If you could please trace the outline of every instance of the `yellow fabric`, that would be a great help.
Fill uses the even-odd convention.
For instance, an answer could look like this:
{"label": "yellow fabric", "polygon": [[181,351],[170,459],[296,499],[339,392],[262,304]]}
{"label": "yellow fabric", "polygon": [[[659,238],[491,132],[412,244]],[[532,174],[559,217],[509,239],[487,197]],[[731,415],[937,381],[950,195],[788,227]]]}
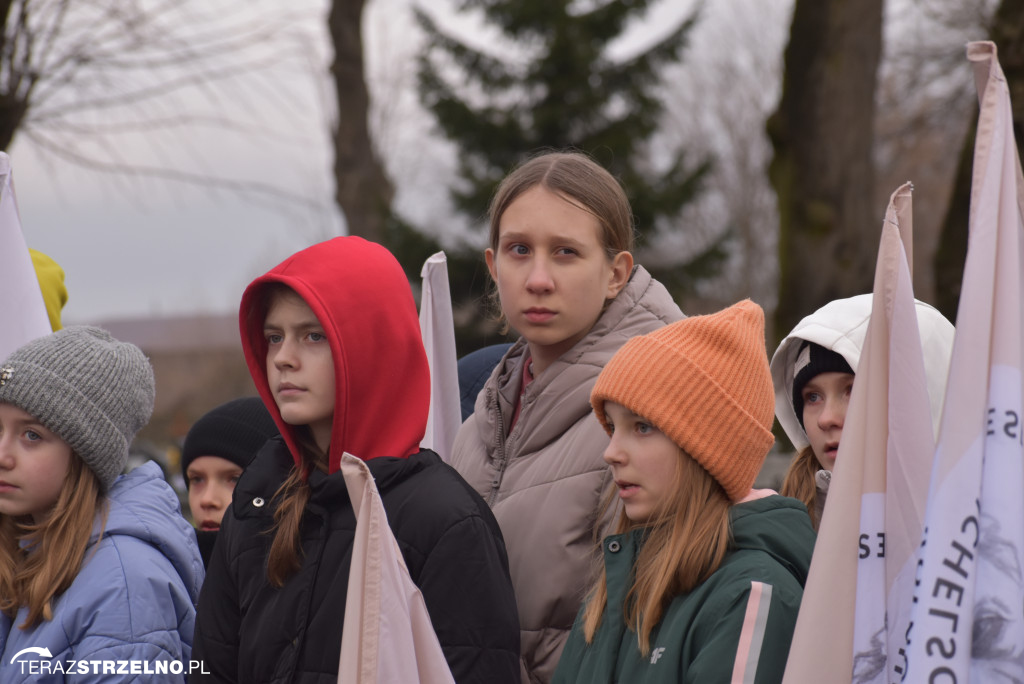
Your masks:
{"label": "yellow fabric", "polygon": [[68,299],[68,294],[64,281],[65,274],[62,268],[48,255],[30,248],[29,249],[46,308],[52,330],[57,331],[62,329],[61,312]]}
{"label": "yellow fabric", "polygon": [[733,502],[747,496],[774,440],[771,431],[774,415],[774,392],[764,340],[764,314],[760,307],[748,299],[711,315],[690,317],[629,341],[612,357],[599,376],[590,399],[598,419],[610,434],[603,406],[605,401],[615,402],[650,421],[707,470],[721,484]]}

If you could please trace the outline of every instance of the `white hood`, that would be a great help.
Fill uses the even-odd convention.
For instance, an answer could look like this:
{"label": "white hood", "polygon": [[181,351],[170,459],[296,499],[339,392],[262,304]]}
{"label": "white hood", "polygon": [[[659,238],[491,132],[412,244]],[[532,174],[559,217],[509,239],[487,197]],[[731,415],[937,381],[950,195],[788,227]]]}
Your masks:
{"label": "white hood", "polygon": [[[803,341],[813,342],[840,354],[856,373],[871,312],[873,294],[864,294],[845,299],[834,300],[800,321],[780,344],[771,361],[771,370],[775,393],[775,409],[777,418],[794,446],[800,451],[810,444],[793,408],[792,394],[795,360]],[[954,336],[954,326],[935,308],[923,302],[915,300],[934,430],[937,436]]]}

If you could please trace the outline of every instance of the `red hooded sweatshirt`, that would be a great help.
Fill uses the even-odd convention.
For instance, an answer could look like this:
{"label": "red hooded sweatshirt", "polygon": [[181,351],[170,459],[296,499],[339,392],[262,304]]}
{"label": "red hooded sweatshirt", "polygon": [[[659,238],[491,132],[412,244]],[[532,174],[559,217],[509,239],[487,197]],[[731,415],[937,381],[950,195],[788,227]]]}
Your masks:
{"label": "red hooded sweatshirt", "polygon": [[[392,255],[382,247],[352,236],[321,243],[298,253],[252,283],[243,295],[240,318],[244,351],[252,376],[285,441],[270,440],[240,477],[213,553],[200,598],[192,656],[203,661],[209,675],[192,674],[189,680],[249,684],[288,682],[315,684],[336,680],[357,519],[338,465],[343,451],[367,459],[392,531],[413,582],[419,587],[453,677],[461,684],[519,684],[519,621],[500,528],[484,501],[435,453],[418,448],[425,431],[430,391],[428,368],[411,291],[405,275]],[[309,472],[309,495],[300,526],[301,564],[280,588],[270,584],[266,570],[276,510],[274,497],[300,453],[297,427],[284,423],[268,385],[264,324],[267,289],[275,282],[289,286],[312,308],[328,339],[334,366],[335,404],[331,427],[329,474]]]}
{"label": "red hooded sweatshirt", "polygon": [[266,313],[265,291],[270,283],[282,283],[296,292],[312,309],[328,338],[334,364],[336,396],[330,445],[329,473],[337,472],[343,451],[367,460],[379,457],[407,457],[417,452],[425,432],[430,396],[429,370],[421,336],[417,311],[408,280],[394,256],[386,248],[358,237],[339,237],[310,247],[294,255],[251,283],[243,295],[240,310],[240,326],[244,355],[257,388],[281,432],[297,465],[300,461],[296,427],[283,422],[267,380],[267,344],[262,330]]}

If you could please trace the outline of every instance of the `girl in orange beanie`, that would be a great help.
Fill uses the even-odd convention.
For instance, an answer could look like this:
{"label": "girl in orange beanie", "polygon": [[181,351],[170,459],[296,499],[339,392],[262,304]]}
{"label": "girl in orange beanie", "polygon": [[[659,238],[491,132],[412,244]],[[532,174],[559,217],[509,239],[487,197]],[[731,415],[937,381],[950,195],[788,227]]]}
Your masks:
{"label": "girl in orange beanie", "polygon": [[611,468],[621,509],[616,533],[603,541],[604,569],[579,614],[555,674],[554,683],[781,682],[815,538],[804,508],[798,501],[751,488],[772,442],[773,390],[764,343],[764,318],[761,308],[747,299],[716,314],[689,318],[627,342],[601,372],[590,398],[597,418],[612,438],[603,456]]}

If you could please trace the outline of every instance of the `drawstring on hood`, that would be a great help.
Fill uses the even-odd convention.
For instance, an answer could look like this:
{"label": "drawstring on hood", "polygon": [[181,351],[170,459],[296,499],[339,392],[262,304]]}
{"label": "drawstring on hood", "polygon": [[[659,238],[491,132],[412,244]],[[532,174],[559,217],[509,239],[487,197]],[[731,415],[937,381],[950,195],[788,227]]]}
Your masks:
{"label": "drawstring on hood", "polygon": [[346,451],[364,460],[380,457],[407,457],[417,452],[425,431],[430,395],[429,370],[422,342],[417,311],[408,280],[394,256],[382,246],[351,235],[322,242],[297,253],[251,283],[242,296],[239,319],[243,351],[257,390],[275,421],[297,465],[302,463],[297,428],[283,421],[267,379],[267,344],[263,333],[267,288],[277,282],[290,288],[303,299],[317,317],[329,341],[334,367],[336,393],[330,442],[329,473],[338,471],[342,454]]}

